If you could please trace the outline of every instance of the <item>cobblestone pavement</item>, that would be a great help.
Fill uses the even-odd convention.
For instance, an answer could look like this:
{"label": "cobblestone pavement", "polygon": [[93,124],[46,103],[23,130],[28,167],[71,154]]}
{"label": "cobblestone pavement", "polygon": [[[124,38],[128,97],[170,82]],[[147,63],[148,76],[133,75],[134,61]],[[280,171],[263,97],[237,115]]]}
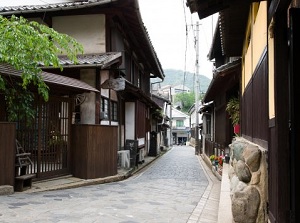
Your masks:
{"label": "cobblestone pavement", "polygon": [[131,177],[122,181],[76,188],[32,193],[17,193],[10,195],[0,197],[0,223],[54,222],[65,223],[71,222],[102,223],[181,223],[192,222],[189,220],[208,186],[209,182],[208,178],[199,162],[198,156],[194,156],[194,148],[187,146],[174,146],[171,150],[159,158],[150,165]]}

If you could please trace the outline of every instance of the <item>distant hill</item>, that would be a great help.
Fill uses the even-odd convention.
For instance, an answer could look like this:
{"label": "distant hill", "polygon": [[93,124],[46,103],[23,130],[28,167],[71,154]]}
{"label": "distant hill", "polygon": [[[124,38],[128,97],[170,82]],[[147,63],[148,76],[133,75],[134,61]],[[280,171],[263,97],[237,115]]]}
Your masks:
{"label": "distant hill", "polygon": [[[183,85],[187,86],[192,91],[194,90],[195,78],[195,77],[194,73],[189,72],[185,72],[182,70],[169,69],[165,69],[164,71],[165,77],[164,81],[161,84],[161,86],[169,85],[173,86],[185,84]],[[211,81],[212,80],[205,76],[200,74],[199,77],[200,87],[199,92],[204,93],[206,92]],[[153,83],[158,81],[161,79],[153,79],[151,82]]]}

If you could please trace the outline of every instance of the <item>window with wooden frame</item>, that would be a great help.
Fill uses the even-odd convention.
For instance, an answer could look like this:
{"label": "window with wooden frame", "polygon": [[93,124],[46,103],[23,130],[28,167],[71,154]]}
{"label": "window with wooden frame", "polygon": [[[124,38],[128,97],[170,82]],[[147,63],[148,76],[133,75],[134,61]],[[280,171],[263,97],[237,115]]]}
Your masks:
{"label": "window with wooden frame", "polygon": [[108,108],[109,103],[109,99],[104,97],[101,97],[101,107],[100,111],[104,113],[108,116],[108,120],[109,118],[109,106]]}
{"label": "window with wooden frame", "polygon": [[110,109],[111,107],[110,112],[110,117],[111,121],[118,121],[118,113],[117,106],[118,106],[117,102],[113,101],[110,101]]}
{"label": "window with wooden frame", "polygon": [[118,105],[116,101],[110,100],[108,98],[102,97],[101,100],[101,112],[102,112],[106,113],[107,117],[108,120],[113,121],[118,121]]}

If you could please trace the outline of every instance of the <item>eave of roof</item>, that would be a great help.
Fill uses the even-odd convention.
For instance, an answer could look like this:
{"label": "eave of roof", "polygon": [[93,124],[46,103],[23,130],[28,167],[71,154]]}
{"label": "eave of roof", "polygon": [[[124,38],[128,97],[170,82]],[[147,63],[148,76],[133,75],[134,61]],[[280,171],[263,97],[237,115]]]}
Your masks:
{"label": "eave of roof", "polygon": [[[76,64],[66,56],[58,56],[59,60],[59,63],[65,68],[70,68],[77,67],[75,68],[82,67],[99,67],[102,69],[104,69],[116,63],[121,63],[122,56],[122,52],[107,52],[109,53],[95,54],[87,54],[77,55],[77,62]],[[43,69],[52,68],[53,68],[53,66],[45,67],[43,65]]]}
{"label": "eave of roof", "polygon": [[122,15],[126,18],[128,25],[132,32],[128,32],[133,34],[132,38],[135,39],[136,49],[138,49],[140,54],[144,56],[144,60],[148,63],[149,71],[153,76],[151,77],[158,77],[163,80],[165,76],[160,62],[155,51],[146,28],[143,23],[139,9],[138,0],[125,1],[123,0],[88,0],[84,1],[80,1],[64,3],[54,4],[40,5],[14,6],[0,7],[0,15],[23,14],[45,12],[70,10],[74,10],[84,8],[88,8],[100,6],[105,6],[109,4],[113,4],[112,6],[119,10]]}
{"label": "eave of roof", "polygon": [[157,99],[167,103],[170,104],[171,104],[170,100],[169,99],[156,94],[151,94],[151,98],[152,97],[158,98]]}
{"label": "eave of roof", "polygon": [[[46,84],[51,84],[58,85],[75,89],[82,91],[89,92],[99,92],[97,89],[82,81],[77,79],[72,78],[51,73],[42,71],[40,74]],[[22,75],[22,71],[17,70],[10,66],[11,65],[4,64],[0,64],[0,75],[4,75],[8,76],[13,75],[11,76],[21,77]]]}
{"label": "eave of roof", "polygon": [[248,4],[252,2],[258,2],[261,0],[241,0],[243,1],[237,0],[186,0],[186,4],[189,8],[191,13],[198,13],[199,19],[203,19],[209,16],[222,11],[234,5],[243,4]]}
{"label": "eave of roof", "polygon": [[145,92],[131,83],[129,81],[125,80],[125,89],[122,91],[117,92],[122,95],[124,98],[131,99],[131,100],[135,98],[138,99],[146,104],[152,108],[155,108],[160,109],[161,107],[146,94],[145,93]]}
{"label": "eave of roof", "polygon": [[[235,71],[240,68],[241,64],[241,58],[236,60],[228,63],[222,66],[221,66],[214,71],[213,78],[203,99],[203,102],[207,103],[214,100],[216,96],[220,93],[220,89],[221,89],[228,85],[232,80],[232,78],[235,78],[235,75],[240,75],[240,71]],[[238,79],[235,80],[235,82],[238,83]]]}
{"label": "eave of roof", "polygon": [[213,105],[214,105],[213,101],[211,101],[207,103],[202,105],[202,107],[200,109],[199,113],[203,113],[202,114],[210,110]]}
{"label": "eave of roof", "polygon": [[212,60],[217,57],[223,54],[222,51],[221,40],[220,33],[219,22],[217,22],[217,24],[215,28],[214,35],[212,41],[211,47],[208,54],[208,59],[211,60]]}
{"label": "eave of roof", "polygon": [[116,0],[88,0],[86,1],[66,2],[49,4],[35,5],[28,5],[12,6],[8,6],[0,7],[0,14],[2,15],[21,14],[30,13],[41,12],[45,12],[63,10],[69,10],[83,8],[97,6],[104,4],[110,3]]}
{"label": "eave of roof", "polygon": [[[223,53],[221,54],[227,57],[236,57],[241,56],[242,52],[243,42],[245,34],[247,20],[249,15],[249,11],[251,2],[255,2],[260,0],[245,0],[241,1],[237,0],[187,0],[187,5],[190,9],[191,13],[197,12],[200,19],[210,16],[216,13],[219,13],[219,17],[218,22],[219,33],[216,31],[214,35],[218,35],[214,39],[209,54],[209,58],[210,60],[216,57],[216,52],[218,54]],[[221,42],[221,47],[220,44],[220,40]]]}

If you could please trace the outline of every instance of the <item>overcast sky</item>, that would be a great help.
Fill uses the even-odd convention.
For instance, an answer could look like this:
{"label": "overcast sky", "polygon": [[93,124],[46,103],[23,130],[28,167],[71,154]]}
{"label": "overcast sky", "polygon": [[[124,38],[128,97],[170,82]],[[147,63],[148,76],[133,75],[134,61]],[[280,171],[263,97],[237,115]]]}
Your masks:
{"label": "overcast sky", "polygon": [[[197,13],[191,14],[189,9],[185,4],[186,0],[139,0],[140,10],[144,24],[146,27],[152,43],[159,59],[162,65],[163,69],[173,69],[186,70],[195,73],[196,71],[196,54],[195,39],[197,34],[196,29],[196,23],[199,22],[199,73],[212,79],[212,63],[208,61],[207,56],[211,45],[214,29],[217,19],[217,15],[201,20],[200,21]],[[186,27],[188,31],[186,33]]]}

